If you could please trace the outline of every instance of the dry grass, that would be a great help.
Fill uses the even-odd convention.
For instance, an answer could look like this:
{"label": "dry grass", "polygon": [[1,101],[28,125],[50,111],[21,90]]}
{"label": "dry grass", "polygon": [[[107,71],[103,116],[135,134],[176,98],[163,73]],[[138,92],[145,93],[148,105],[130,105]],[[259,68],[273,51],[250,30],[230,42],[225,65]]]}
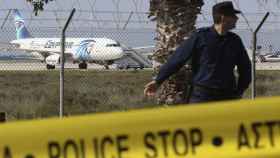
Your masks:
{"label": "dry grass", "polygon": [[[117,111],[138,108],[149,108],[155,106],[155,100],[146,99],[143,95],[143,88],[145,84],[151,80],[152,72],[150,71],[65,71],[65,111],[66,115],[73,115],[98,112]],[[9,120],[20,119],[27,119],[49,117],[57,116],[59,109],[59,71],[29,72],[6,71],[4,72],[0,72],[0,105],[1,111],[7,112]],[[280,71],[259,71],[257,74],[257,96],[275,96],[280,94]],[[246,93],[245,97],[249,98],[250,92],[249,89]]]}
{"label": "dry grass", "polygon": [[[151,78],[151,72],[147,71],[132,71],[126,72],[112,71],[65,71],[65,111],[66,115],[72,115],[96,112],[100,112],[120,110],[126,110],[132,108],[146,107],[154,104],[154,101],[146,99],[143,95],[143,90],[144,84],[148,82]],[[49,72],[0,72],[0,105],[1,111],[6,111],[10,120],[15,119],[26,119],[46,117],[57,116],[59,109],[59,71],[51,71]]]}

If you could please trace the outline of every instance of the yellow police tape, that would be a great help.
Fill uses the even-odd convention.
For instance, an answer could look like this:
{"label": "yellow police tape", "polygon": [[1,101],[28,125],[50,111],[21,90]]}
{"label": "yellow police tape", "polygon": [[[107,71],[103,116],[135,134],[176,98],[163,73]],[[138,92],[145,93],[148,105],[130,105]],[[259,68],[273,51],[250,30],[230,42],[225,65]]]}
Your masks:
{"label": "yellow police tape", "polygon": [[245,101],[214,103],[204,105],[163,108],[106,114],[100,114],[62,119],[50,119],[38,121],[32,121],[8,123],[0,125],[0,157],[7,158],[240,158],[280,158],[280,98],[270,98],[253,101]]}

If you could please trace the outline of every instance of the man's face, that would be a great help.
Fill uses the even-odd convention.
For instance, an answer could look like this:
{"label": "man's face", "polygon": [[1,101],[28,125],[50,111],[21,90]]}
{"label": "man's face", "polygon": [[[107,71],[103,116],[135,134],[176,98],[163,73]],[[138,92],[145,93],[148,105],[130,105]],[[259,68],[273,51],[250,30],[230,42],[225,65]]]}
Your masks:
{"label": "man's face", "polygon": [[238,18],[235,14],[231,15],[223,15],[222,18],[222,23],[227,30],[230,30],[235,28],[236,26],[236,25]]}

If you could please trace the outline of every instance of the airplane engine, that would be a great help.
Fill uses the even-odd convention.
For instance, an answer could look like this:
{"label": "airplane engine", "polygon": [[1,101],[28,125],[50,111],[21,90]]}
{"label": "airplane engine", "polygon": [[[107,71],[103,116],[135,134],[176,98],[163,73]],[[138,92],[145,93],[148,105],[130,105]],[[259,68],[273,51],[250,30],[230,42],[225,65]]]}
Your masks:
{"label": "airplane engine", "polygon": [[257,62],[261,63],[266,61],[265,57],[263,56],[265,55],[258,55],[256,58],[256,62]]}
{"label": "airplane engine", "polygon": [[54,69],[56,64],[59,64],[60,62],[60,55],[56,54],[55,54],[48,56],[46,59],[47,69]]}
{"label": "airplane engine", "polygon": [[45,57],[41,54],[38,52],[31,52],[31,55],[42,62],[46,61],[45,60]]}

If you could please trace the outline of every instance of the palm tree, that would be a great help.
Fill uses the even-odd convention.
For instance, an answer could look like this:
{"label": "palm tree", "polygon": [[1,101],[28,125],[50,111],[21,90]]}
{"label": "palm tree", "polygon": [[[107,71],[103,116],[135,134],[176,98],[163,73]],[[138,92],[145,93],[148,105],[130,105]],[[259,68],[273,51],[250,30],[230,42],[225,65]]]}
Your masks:
{"label": "palm tree", "polygon": [[[160,66],[166,62],[168,57],[171,55],[184,39],[188,37],[190,33],[195,29],[195,22],[203,4],[203,0],[150,0],[150,13],[149,17],[157,22],[157,26],[156,49],[153,56],[153,59],[156,63],[154,72],[157,74]],[[188,90],[188,85],[187,81],[190,81],[191,75],[191,70],[187,67],[183,67],[179,72],[174,75],[162,85],[158,95],[157,100],[158,104],[175,104],[184,103],[186,94],[184,93]]]}
{"label": "palm tree", "polygon": [[37,16],[39,11],[43,11],[44,7],[44,4],[46,4],[50,1],[54,1],[52,0],[26,0],[27,2],[32,3],[33,7],[33,11],[35,14],[35,16]]}

